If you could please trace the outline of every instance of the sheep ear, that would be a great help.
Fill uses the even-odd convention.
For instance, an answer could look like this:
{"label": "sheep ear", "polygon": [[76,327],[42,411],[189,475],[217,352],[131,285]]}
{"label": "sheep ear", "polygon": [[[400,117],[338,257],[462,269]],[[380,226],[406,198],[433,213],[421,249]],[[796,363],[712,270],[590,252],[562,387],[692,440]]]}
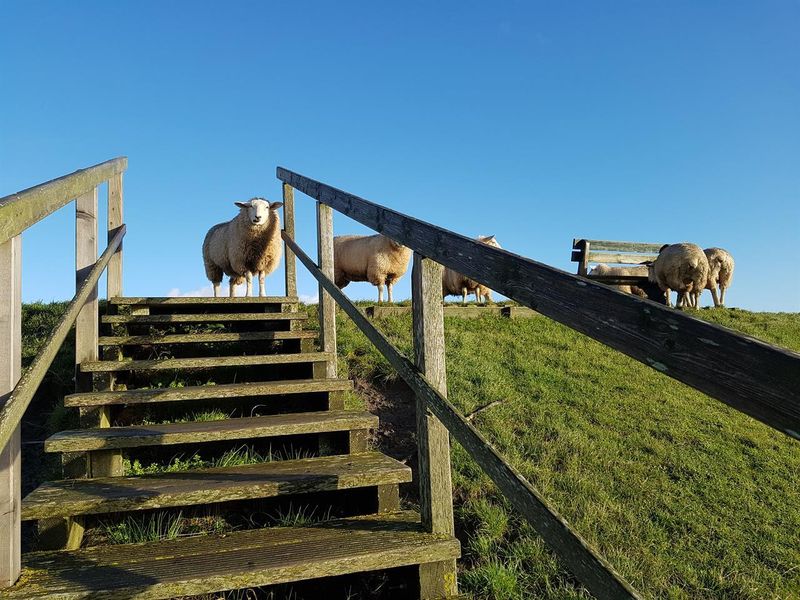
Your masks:
{"label": "sheep ear", "polygon": [[486,236],[484,239],[485,242],[490,242],[495,241],[495,235],[489,235],[491,236]]}
{"label": "sheep ear", "polygon": [[247,208],[250,206],[249,203],[236,201],[237,202],[234,202],[235,205],[241,208]]}
{"label": "sheep ear", "polygon": [[270,210],[276,210],[281,207],[282,207],[284,203],[282,202],[275,202],[270,204]]}

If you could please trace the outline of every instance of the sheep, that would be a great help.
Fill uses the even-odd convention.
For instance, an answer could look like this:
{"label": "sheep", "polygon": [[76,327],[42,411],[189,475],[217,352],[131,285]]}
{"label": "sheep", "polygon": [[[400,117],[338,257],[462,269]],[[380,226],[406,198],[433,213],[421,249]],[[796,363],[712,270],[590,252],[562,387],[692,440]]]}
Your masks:
{"label": "sheep", "polygon": [[[732,279],[734,268],[734,260],[731,254],[722,248],[713,247],[703,250],[709,263],[709,274],[705,288],[711,291],[712,296],[715,307],[724,306],[725,300],[725,292]],[[716,288],[719,287],[719,296]],[[697,292],[698,297],[700,292]]]}
{"label": "sheep", "polygon": [[351,282],[367,281],[378,288],[378,303],[383,302],[384,283],[387,287],[389,303],[393,301],[393,286],[407,271],[412,252],[409,248],[381,234],[371,236],[349,235],[334,237],[334,282],[341,290]]}
{"label": "sheep", "polygon": [[670,290],[678,291],[677,307],[692,306],[695,292],[701,291],[705,287],[709,271],[708,261],[703,251],[699,246],[689,243],[678,243],[680,244],[665,245],[659,250],[659,254],[655,261],[647,261],[649,280],[658,284],[661,290],[665,292],[667,307],[671,306],[670,299]]}
{"label": "sheep", "polygon": [[[639,265],[627,267],[611,267],[602,263],[595,266],[589,273],[589,275],[600,276],[633,276],[648,277],[648,269],[646,265]],[[644,298],[647,298],[647,293],[638,286],[625,284],[613,285],[620,291]]]}
{"label": "sheep", "polygon": [[220,223],[210,228],[205,237],[202,248],[203,258],[207,277],[213,284],[215,297],[219,296],[219,287],[224,274],[229,276],[229,297],[235,297],[235,286],[246,281],[248,297],[252,292],[252,274],[258,272],[259,282],[259,295],[265,296],[265,276],[275,270],[281,256],[280,219],[277,210],[284,204],[280,202],[270,202],[263,198],[256,197],[247,202],[234,202],[239,208],[239,214],[228,222]]}
{"label": "sheep", "polygon": [[[443,269],[442,280],[442,292],[443,298],[449,295],[462,295],[462,304],[466,304],[467,300],[467,296],[470,292],[475,294],[476,302],[491,301],[491,290],[474,280],[473,280],[447,267]],[[501,248],[494,235],[489,236],[479,236],[475,239],[480,242],[496,248]]]}

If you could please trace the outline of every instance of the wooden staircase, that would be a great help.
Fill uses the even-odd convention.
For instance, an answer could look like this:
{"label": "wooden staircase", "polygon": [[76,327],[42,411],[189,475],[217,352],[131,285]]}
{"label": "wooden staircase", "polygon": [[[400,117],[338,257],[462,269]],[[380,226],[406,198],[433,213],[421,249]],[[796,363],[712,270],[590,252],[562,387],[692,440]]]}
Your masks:
{"label": "wooden staircase", "polygon": [[[0,598],[168,598],[198,595],[404,567],[418,569],[400,597],[441,598],[436,573],[459,556],[459,542],[450,536],[427,533],[415,512],[400,510],[398,484],[412,481],[409,467],[369,448],[369,430],[377,428],[378,418],[368,412],[344,409],[344,396],[353,383],[325,376],[334,356],[315,350],[316,332],[302,329],[307,315],[297,311],[297,298],[115,298],[109,300],[109,313],[101,318],[98,359],[81,362],[77,380],[83,391],[65,398],[65,405],[81,411],[81,429],[59,432],[45,441],[45,451],[62,453],[65,479],[46,483],[23,498],[22,520],[38,522],[40,545],[53,549],[23,555],[23,572],[16,585],[0,591]],[[249,524],[230,531],[133,544],[91,546],[84,534],[99,523],[118,522],[133,515],[155,515],[162,510],[187,515],[240,514]],[[252,449],[261,459],[240,463],[138,475],[125,473],[134,458],[163,463],[176,456],[226,456],[240,448]],[[252,517],[284,512],[287,506],[308,509],[305,513],[326,516],[297,527]],[[192,420],[191,415],[210,410],[222,411],[228,419]]]}

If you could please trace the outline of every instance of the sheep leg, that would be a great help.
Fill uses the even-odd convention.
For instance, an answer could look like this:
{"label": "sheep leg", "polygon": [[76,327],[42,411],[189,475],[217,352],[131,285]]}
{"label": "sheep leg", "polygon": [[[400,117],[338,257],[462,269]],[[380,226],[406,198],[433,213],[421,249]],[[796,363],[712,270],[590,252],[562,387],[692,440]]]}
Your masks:
{"label": "sheep leg", "polygon": [[265,286],[265,282],[266,272],[264,271],[259,271],[258,278],[259,276],[259,296],[262,297],[266,296]]}
{"label": "sheep leg", "polygon": [[720,286],[720,306],[724,307],[725,305],[725,297],[726,287],[721,285]]}
{"label": "sheep leg", "polygon": [[382,303],[383,301],[383,295],[384,285],[385,284],[381,283],[377,285],[378,291],[378,303]]}
{"label": "sheep leg", "polygon": [[466,305],[467,304],[467,300],[468,292],[466,287],[462,287],[462,305]]}
{"label": "sheep leg", "polygon": [[670,297],[671,292],[670,288],[666,287],[668,288],[664,288],[664,290],[666,298],[666,306],[671,308],[672,307],[671,300],[671,295]]}
{"label": "sheep leg", "polygon": [[229,280],[229,297],[235,297],[236,295],[235,288],[235,284],[233,279]]}
{"label": "sheep leg", "polygon": [[248,297],[252,295],[252,273],[249,271],[247,271],[245,276],[246,282],[246,291],[245,296]]}
{"label": "sheep leg", "polygon": [[720,306],[720,302],[717,291],[716,286],[712,286],[710,290],[712,296],[714,307],[718,307]]}
{"label": "sheep leg", "polygon": [[393,283],[391,282],[387,282],[388,303],[393,303]]}
{"label": "sheep leg", "polygon": [[491,289],[490,291],[487,287],[483,296],[483,301],[488,304],[493,302],[491,294]]}
{"label": "sheep leg", "polygon": [[213,282],[213,285],[214,297],[218,297],[220,294],[220,282]]}

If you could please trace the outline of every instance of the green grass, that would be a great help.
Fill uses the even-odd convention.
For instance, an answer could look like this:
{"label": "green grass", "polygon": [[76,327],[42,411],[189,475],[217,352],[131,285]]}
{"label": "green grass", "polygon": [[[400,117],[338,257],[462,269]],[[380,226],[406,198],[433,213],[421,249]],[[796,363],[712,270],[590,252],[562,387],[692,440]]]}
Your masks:
{"label": "green grass", "polygon": [[[465,415],[497,402],[475,416],[474,424],[517,469],[646,597],[759,599],[800,597],[800,444],[712,399],[606,347],[542,317],[514,320],[489,317],[482,319],[446,319],[447,374],[449,397]],[[555,562],[531,528],[514,513],[487,478],[456,443],[452,455],[458,527],[466,541],[461,576],[462,588],[481,598],[580,598],[586,594]],[[800,315],[765,314],[736,310],[701,310],[697,316],[800,351]],[[391,368],[342,312],[338,313],[340,360],[355,377],[385,381],[395,378]],[[407,315],[381,319],[378,326],[406,355],[411,356],[411,318]]]}

